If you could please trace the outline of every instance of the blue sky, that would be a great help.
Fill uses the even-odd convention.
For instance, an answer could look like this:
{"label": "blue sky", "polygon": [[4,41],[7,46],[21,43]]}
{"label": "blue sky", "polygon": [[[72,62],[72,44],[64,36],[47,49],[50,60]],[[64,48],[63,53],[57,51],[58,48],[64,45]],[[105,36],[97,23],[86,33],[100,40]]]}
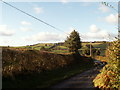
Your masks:
{"label": "blue sky", "polygon": [[[61,30],[57,30],[49,26],[45,25],[45,24],[34,19],[28,16],[9,6],[5,4],[1,3],[0,2],[0,6],[1,10],[0,10],[2,22],[0,22],[0,45],[5,45],[16,46],[29,45],[39,43],[49,43],[60,42],[64,41],[70,32],[74,29],[78,31],[80,35],[82,41],[95,41],[108,40],[112,38],[116,35],[117,35],[117,12],[112,9],[107,7],[103,5],[99,2],[68,2],[62,1],[64,2],[8,2],[12,5],[36,17],[60,29]],[[114,6],[117,10],[117,2],[110,2],[110,4]]]}

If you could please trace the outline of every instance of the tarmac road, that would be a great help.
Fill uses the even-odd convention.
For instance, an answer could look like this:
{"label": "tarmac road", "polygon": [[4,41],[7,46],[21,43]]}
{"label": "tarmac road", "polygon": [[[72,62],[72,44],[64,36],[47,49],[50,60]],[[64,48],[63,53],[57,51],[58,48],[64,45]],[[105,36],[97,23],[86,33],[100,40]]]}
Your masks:
{"label": "tarmac road", "polygon": [[95,88],[93,82],[92,83],[93,80],[99,72],[101,68],[94,67],[96,68],[93,68],[89,70],[77,75],[72,77],[57,84],[51,87],[52,88]]}

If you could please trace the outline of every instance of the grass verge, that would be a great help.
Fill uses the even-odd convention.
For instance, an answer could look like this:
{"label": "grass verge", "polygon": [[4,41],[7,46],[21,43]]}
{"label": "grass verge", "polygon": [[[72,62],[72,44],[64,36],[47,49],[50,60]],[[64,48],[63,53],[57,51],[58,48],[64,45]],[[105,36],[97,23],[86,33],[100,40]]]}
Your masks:
{"label": "grass verge", "polygon": [[17,76],[13,79],[9,78],[3,78],[3,88],[48,88],[57,83],[68,78],[72,77],[72,76],[85,71],[92,67],[93,66],[88,65],[74,64],[72,65],[71,65],[67,67],[59,68],[54,70],[48,71],[43,72],[38,74],[39,73],[36,73],[28,75],[21,75]]}

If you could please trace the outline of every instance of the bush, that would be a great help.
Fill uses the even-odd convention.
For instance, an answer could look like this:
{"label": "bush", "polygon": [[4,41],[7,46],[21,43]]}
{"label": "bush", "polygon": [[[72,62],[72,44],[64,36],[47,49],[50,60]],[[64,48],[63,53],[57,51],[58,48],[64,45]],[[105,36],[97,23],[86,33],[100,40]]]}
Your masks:
{"label": "bush", "polygon": [[109,47],[107,50],[107,55],[106,55],[108,59],[107,62],[108,64],[106,66],[105,65],[101,71],[101,73],[97,75],[97,77],[93,80],[95,87],[98,87],[104,89],[108,88],[106,89],[112,89],[110,90],[115,89],[116,89],[116,90],[120,88],[120,40],[118,40],[111,43],[113,44],[110,46]]}

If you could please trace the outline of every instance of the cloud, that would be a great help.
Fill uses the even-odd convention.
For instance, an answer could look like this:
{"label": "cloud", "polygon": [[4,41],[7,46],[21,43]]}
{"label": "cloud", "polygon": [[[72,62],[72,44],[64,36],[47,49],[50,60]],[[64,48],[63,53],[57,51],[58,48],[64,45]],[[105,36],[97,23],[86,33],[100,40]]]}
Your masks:
{"label": "cloud", "polygon": [[94,33],[98,32],[99,30],[99,28],[94,24],[90,26],[90,31]]}
{"label": "cloud", "polygon": [[64,34],[55,33],[47,32],[40,32],[32,36],[29,36],[22,39],[24,39],[28,41],[60,41],[65,39],[66,37],[66,35]]}
{"label": "cloud", "polygon": [[104,5],[100,5],[98,9],[104,13],[109,12],[111,10],[106,6]]}
{"label": "cloud", "polygon": [[97,26],[93,24],[93,25],[90,26],[89,32],[85,33],[82,34],[82,39],[85,40],[99,40],[97,41],[102,40],[108,40],[110,35],[111,39],[114,39],[116,35],[110,32],[108,32],[108,30],[98,28]]}
{"label": "cloud", "polygon": [[38,14],[43,13],[43,8],[37,7],[35,7],[33,8],[36,14]]}
{"label": "cloud", "polygon": [[[35,42],[64,42],[62,41],[66,40],[67,36],[71,35],[69,34],[75,29],[71,27],[63,33],[58,33],[52,32],[54,33],[50,32],[40,32],[33,35],[24,37],[22,38],[24,41]],[[80,37],[82,41],[92,41],[97,40],[95,41],[108,40],[109,39],[109,35],[112,35],[110,36],[113,40],[116,35],[112,33],[108,32],[108,30],[98,28],[95,24],[91,24],[93,25],[90,25],[89,30],[87,33],[80,33]]]}
{"label": "cloud", "polygon": [[7,25],[0,25],[0,35],[3,36],[11,36],[15,34],[15,31],[11,29],[9,29]]}
{"label": "cloud", "polygon": [[69,36],[72,31],[75,30],[73,27],[69,27],[68,29],[63,32],[65,33],[61,33],[49,32],[40,32],[31,36],[29,36],[23,37],[23,40],[31,41],[35,41],[36,43],[36,41],[41,42],[57,42],[66,40],[67,36]]}
{"label": "cloud", "polygon": [[90,32],[86,33],[86,36],[93,39],[102,39],[107,37],[108,36],[108,32],[104,30],[102,30],[96,33],[97,32]]}
{"label": "cloud", "polygon": [[60,1],[64,4],[70,2],[67,0],[62,0]]}
{"label": "cloud", "polygon": [[31,23],[26,21],[22,21],[21,24],[24,25],[31,25]]}
{"label": "cloud", "polygon": [[22,31],[26,31],[24,32],[28,31],[31,31],[33,29],[25,27],[21,27],[20,30]]}
{"label": "cloud", "polygon": [[109,16],[105,17],[105,21],[112,24],[117,24],[118,22],[118,14],[110,14]]}

